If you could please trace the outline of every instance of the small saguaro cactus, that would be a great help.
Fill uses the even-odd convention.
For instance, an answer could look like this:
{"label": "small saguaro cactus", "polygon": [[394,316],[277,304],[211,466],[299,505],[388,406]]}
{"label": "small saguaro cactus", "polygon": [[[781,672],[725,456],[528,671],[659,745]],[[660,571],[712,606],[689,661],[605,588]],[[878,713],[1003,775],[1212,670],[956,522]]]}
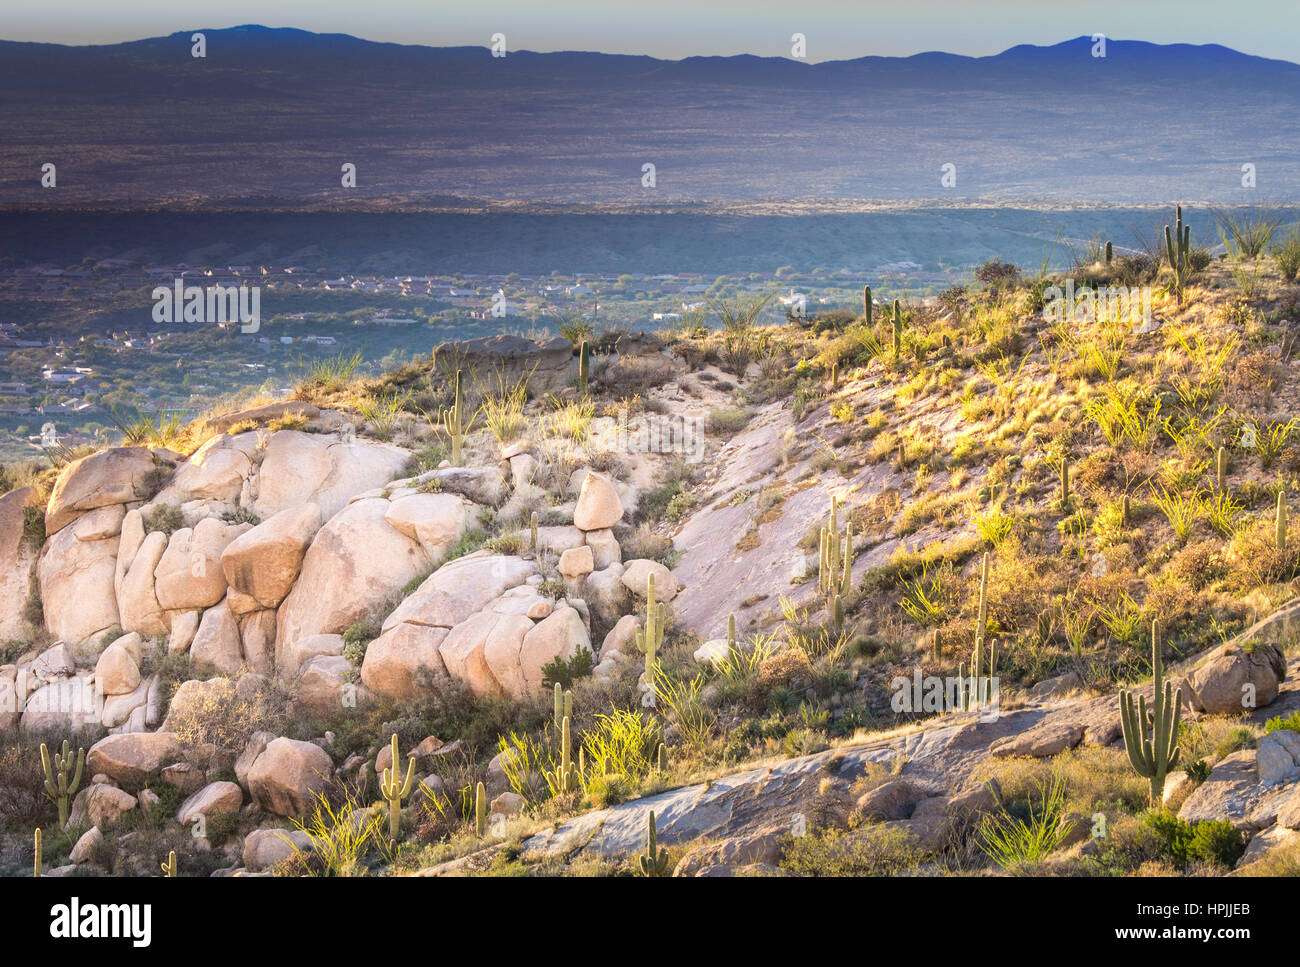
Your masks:
{"label": "small saguaro cactus", "polygon": [[175,850],[170,850],[167,861],[160,864],[160,868],[165,878],[177,878],[177,855]]}
{"label": "small saguaro cactus", "polygon": [[1130,523],[1131,517],[1130,496],[1126,493],[1122,495],[1121,510],[1121,526],[1127,528]]}
{"label": "small saguaro cactus", "polygon": [[1158,621],[1152,621],[1153,700],[1149,711],[1145,695],[1139,695],[1135,706],[1133,692],[1121,689],[1120,696],[1122,733],[1126,750],[1136,772],[1149,780],[1151,803],[1158,806],[1162,801],[1165,778],[1179,760],[1178,734],[1181,717],[1182,689],[1173,690],[1173,683],[1164,679],[1161,642]]}
{"label": "small saguaro cactus", "polygon": [[647,577],[647,599],[645,627],[635,633],[634,639],[637,646],[645,655],[645,674],[647,684],[653,684],[658,650],[662,644],[664,634],[665,606],[656,602],[654,576],[651,572]]}
{"label": "small saguaro cactus", "polygon": [[656,760],[656,767],[659,772],[663,772],[667,770],[668,766],[668,760],[667,756],[666,745],[661,742],[657,747]]}
{"label": "small saguaro cactus", "polygon": [[1287,538],[1287,506],[1285,488],[1280,487],[1277,499],[1275,518],[1275,534],[1276,546],[1279,551],[1285,550]]}
{"label": "small saguaro cactus", "polygon": [[451,463],[455,466],[461,466],[464,436],[468,430],[463,392],[463,372],[457,368],[454,380],[454,389],[453,406],[443,409],[441,422],[452,446]]}
{"label": "small saguaro cactus", "polygon": [[1068,507],[1070,496],[1070,462],[1067,454],[1061,457],[1059,474],[1060,478],[1060,499],[1062,507]]}
{"label": "small saguaro cactus", "polygon": [[872,291],[870,285],[864,285],[863,295],[864,303],[864,318],[866,326],[870,329],[873,319],[873,304]]}
{"label": "small saguaro cactus", "polygon": [[34,877],[39,879],[42,875],[42,853],[43,849],[41,828],[37,827],[34,833]]}
{"label": "small saguaro cactus", "polygon": [[901,357],[902,345],[903,319],[900,300],[895,299],[893,303],[893,350],[895,361]]}
{"label": "small saguaro cactus", "polygon": [[838,362],[833,362],[830,364],[829,375],[830,388],[835,389],[838,385],[838,372],[839,374]]}
{"label": "small saguaro cactus", "polygon": [[560,682],[555,682],[553,690],[553,720],[557,729],[561,728],[564,719],[572,716],[573,695],[571,690],[564,690]]}
{"label": "small saguaro cactus", "polygon": [[545,771],[545,777],[556,795],[565,795],[576,790],[580,783],[580,769],[572,762],[571,731],[571,720],[566,715],[561,726],[561,751],[560,760],[555,769]]}
{"label": "small saguaro cactus", "polygon": [[539,551],[538,515],[534,510],[530,517],[530,550],[535,558]]}
{"label": "small saguaro cactus", "polygon": [[652,809],[648,814],[647,837],[646,852],[639,857],[639,864],[642,874],[648,877],[662,876],[668,869],[668,856],[666,852],[658,847],[655,815]]}
{"label": "small saguaro cactus", "polygon": [[727,649],[728,657],[730,658],[736,655],[738,650],[738,642],[736,632],[736,624],[734,612],[728,615],[727,638]]}
{"label": "small saguaro cactus", "polygon": [[476,784],[474,803],[475,813],[475,828],[477,837],[482,838],[486,835],[487,799],[485,787],[481,781]]}
{"label": "small saguaro cactus", "polygon": [[578,355],[579,362],[578,371],[578,392],[580,397],[586,397],[588,393],[591,353],[589,343],[585,339],[580,343]]}
{"label": "small saguaro cactus", "polygon": [[1190,272],[1190,226],[1184,226],[1181,205],[1176,207],[1176,223],[1173,229],[1167,224],[1164,229],[1166,254],[1173,276],[1174,289],[1180,293]]}
{"label": "small saguaro cactus", "polygon": [[1221,494],[1226,493],[1227,454],[1225,446],[1218,446],[1216,453],[1216,479],[1218,491]]}
{"label": "small saguaro cactus", "polygon": [[85,750],[79,747],[74,759],[69,742],[65,739],[59,752],[51,755],[45,743],[40,744],[40,752],[45,778],[44,788],[46,796],[57,804],[60,826],[67,826],[70,800],[77,790],[83,774],[85,759]]}
{"label": "small saguaro cactus", "polygon": [[1108,240],[1105,245],[1105,264],[1109,265],[1112,264],[1113,256],[1113,244],[1111,240]]}
{"label": "small saguaro cactus", "polygon": [[391,765],[383,770],[380,786],[381,794],[388,804],[389,816],[390,839],[395,841],[400,833],[401,811],[401,801],[410,794],[413,781],[416,758],[413,754],[409,756],[405,778],[400,780],[398,736],[394,733],[391,740]]}

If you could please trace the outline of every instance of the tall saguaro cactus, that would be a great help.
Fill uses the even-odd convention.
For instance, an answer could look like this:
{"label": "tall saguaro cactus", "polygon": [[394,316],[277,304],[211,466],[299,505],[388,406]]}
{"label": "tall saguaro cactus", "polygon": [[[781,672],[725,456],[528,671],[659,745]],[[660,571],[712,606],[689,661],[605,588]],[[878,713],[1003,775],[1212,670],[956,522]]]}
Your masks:
{"label": "tall saguaro cactus", "polygon": [[1285,490],[1283,486],[1279,491],[1277,499],[1275,517],[1275,536],[1276,546],[1279,551],[1285,550],[1287,538],[1287,506]]}
{"label": "tall saguaro cactus", "polygon": [[[984,652],[987,630],[987,592],[989,565],[988,552],[982,555],[975,641],[971,659],[969,683],[963,666],[959,666],[959,681],[961,685],[959,696],[959,707],[964,710],[980,707],[989,696],[981,683],[984,666]],[[989,645],[988,666],[988,678],[992,678],[996,671],[996,643]]]}
{"label": "tall saguaro cactus", "polygon": [[475,828],[477,837],[481,839],[486,835],[487,799],[485,785],[481,781],[476,784],[474,801],[475,817]]}
{"label": "tall saguaro cactus", "polygon": [[33,876],[39,879],[42,875],[42,862],[43,854],[42,831],[40,827],[36,827],[34,834],[34,871]]}
{"label": "tall saguaro cactus", "polygon": [[645,627],[635,633],[634,639],[637,646],[645,654],[645,673],[646,683],[652,687],[655,679],[654,671],[657,663],[657,652],[662,643],[664,635],[665,606],[656,601],[654,576],[651,572],[647,577],[647,598]]}
{"label": "tall saguaro cactus", "polygon": [[416,759],[414,755],[409,755],[405,779],[400,781],[398,736],[394,733],[391,740],[391,765],[383,770],[380,786],[381,793],[388,804],[389,814],[390,839],[395,841],[400,833],[401,811],[401,801],[411,793]]}
{"label": "tall saguaro cactus", "polygon": [[455,374],[453,405],[442,412],[442,424],[452,446],[451,463],[455,466],[460,466],[462,462],[462,453],[464,437],[468,430],[463,391],[463,372],[458,368]]}
{"label": "tall saguaro cactus", "polygon": [[64,740],[60,752],[51,755],[45,743],[40,744],[40,752],[45,778],[45,795],[58,806],[60,827],[67,826],[70,800],[77,790],[83,774],[85,759],[85,750],[79,747],[74,759],[68,740]]}
{"label": "tall saguaro cactus", "polygon": [[873,300],[871,287],[868,285],[864,285],[863,295],[864,303],[864,313],[865,325],[870,329],[873,319]]}
{"label": "tall saguaro cactus", "polygon": [[546,771],[545,776],[555,795],[565,795],[576,790],[580,783],[580,769],[572,762],[571,727],[571,719],[565,715],[561,727],[561,755],[555,769]]}
{"label": "tall saguaro cactus", "polygon": [[827,613],[835,627],[839,628],[843,622],[843,607],[842,598],[850,593],[852,586],[852,564],[853,560],[852,525],[847,522],[842,537],[839,529],[838,514],[838,499],[832,495],[827,524],[819,530],[819,589],[825,599]]}
{"label": "tall saguaro cactus", "polygon": [[1161,641],[1158,621],[1152,621],[1153,700],[1149,710],[1145,695],[1138,695],[1136,705],[1133,692],[1121,689],[1120,696],[1122,733],[1126,750],[1136,773],[1150,780],[1150,795],[1153,806],[1162,801],[1165,778],[1179,760],[1178,733],[1181,718],[1182,688],[1174,692],[1172,682],[1164,679]]}
{"label": "tall saguaro cactus", "polygon": [[588,341],[584,339],[580,344],[578,356],[579,363],[578,368],[578,395],[584,399],[588,394],[591,352]]}
{"label": "tall saguaro cactus", "polygon": [[895,299],[893,303],[893,350],[895,361],[901,357],[902,345],[903,319],[900,300]]}

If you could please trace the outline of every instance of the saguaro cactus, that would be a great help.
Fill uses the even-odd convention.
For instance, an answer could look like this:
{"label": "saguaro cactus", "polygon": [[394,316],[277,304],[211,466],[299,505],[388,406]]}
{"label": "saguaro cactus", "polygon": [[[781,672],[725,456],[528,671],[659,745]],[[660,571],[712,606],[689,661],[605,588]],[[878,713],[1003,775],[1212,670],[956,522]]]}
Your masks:
{"label": "saguaro cactus", "polygon": [[1153,806],[1162,801],[1165,778],[1179,760],[1178,733],[1181,718],[1182,688],[1174,692],[1172,682],[1164,679],[1161,642],[1158,621],[1152,621],[1152,636],[1153,700],[1149,711],[1145,695],[1139,695],[1135,706],[1133,692],[1121,690],[1120,695],[1122,731],[1125,747],[1135,771],[1150,781],[1150,795]]}
{"label": "saguaro cactus", "polygon": [[1168,224],[1164,227],[1166,254],[1173,276],[1174,289],[1180,294],[1190,272],[1190,226],[1184,226],[1181,205],[1176,207],[1176,224],[1172,230]]}
{"label": "saguaro cactus", "polygon": [[34,832],[34,877],[39,879],[42,875],[42,855],[43,849],[41,828],[37,827]]}
{"label": "saguaro cactus", "polygon": [[40,752],[45,778],[45,793],[49,799],[57,804],[60,827],[67,825],[70,799],[76,792],[81,780],[84,768],[85,752],[84,748],[78,748],[75,760],[72,755],[69,741],[64,740],[60,752],[51,756],[45,743],[40,744]]}
{"label": "saguaro cactus", "polygon": [[647,837],[646,852],[639,857],[639,863],[642,874],[648,877],[661,876],[667,871],[668,863],[667,853],[658,847],[655,815],[652,809],[648,814]]}
{"label": "saguaro cactus", "polygon": [[175,850],[170,850],[167,861],[159,865],[163,875],[167,878],[176,878],[177,874],[177,855]]}
{"label": "saguaro cactus", "polygon": [[409,755],[406,774],[404,780],[400,781],[398,736],[394,733],[391,740],[391,765],[383,770],[380,786],[381,794],[388,804],[389,814],[390,839],[395,841],[400,834],[401,811],[401,801],[410,794],[416,760],[414,755]]}
{"label": "saguaro cactus", "polygon": [[873,304],[872,291],[870,285],[864,285],[863,295],[864,303],[864,315],[865,323],[868,328],[872,325],[873,309]]}
{"label": "saguaro cactus", "polygon": [[647,577],[647,599],[645,627],[635,633],[634,639],[637,647],[645,653],[645,674],[647,684],[654,685],[654,669],[657,662],[657,652],[662,643],[664,634],[665,606],[656,602],[654,576],[651,572]]}
{"label": "saguaro cactus", "polygon": [[1226,493],[1226,485],[1227,455],[1225,447],[1219,446],[1216,452],[1216,479],[1218,491],[1221,494]]}
{"label": "saguaro cactus", "polygon": [[476,835],[482,839],[486,834],[487,798],[484,784],[480,782],[476,784],[475,795],[475,825]]}
{"label": "saguaro cactus", "polygon": [[1280,551],[1285,549],[1287,538],[1287,507],[1285,489],[1280,487],[1277,499],[1275,518],[1275,533],[1276,547]]}
{"label": "saguaro cactus", "polygon": [[[959,680],[962,684],[959,697],[959,705],[963,710],[982,705],[987,695],[981,684],[984,660],[984,648],[987,630],[987,595],[989,560],[987,551],[982,557],[975,640],[971,661],[969,681],[969,689],[965,684],[967,680],[963,666],[959,666]],[[989,678],[994,675],[996,667],[996,643],[989,648]]]}
{"label": "saguaro cactus", "polygon": [[571,748],[571,719],[566,715],[561,726],[561,754],[559,762],[554,770],[547,770],[545,774],[547,780],[556,795],[565,795],[577,789],[580,783],[580,769],[572,763]]}
{"label": "saguaro cactus", "polygon": [[530,517],[530,550],[535,558],[539,551],[538,515],[534,510]]}
{"label": "saguaro cactus", "polygon": [[563,690],[561,683],[555,682],[553,690],[553,697],[554,709],[553,720],[557,729],[561,728],[564,719],[572,716],[573,695],[571,690]]}
{"label": "saguaro cactus", "polygon": [[1107,240],[1105,247],[1105,264],[1109,265],[1112,264],[1113,256],[1113,245],[1111,240]]}
{"label": "saguaro cactus", "polygon": [[578,357],[579,361],[578,372],[578,392],[580,397],[586,397],[588,393],[591,354],[588,341],[584,340],[580,343]]}
{"label": "saguaro cactus", "polygon": [[1068,507],[1070,496],[1070,463],[1068,455],[1064,455],[1061,459],[1060,468],[1060,499],[1063,508]]}
{"label": "saguaro cactus", "polygon": [[820,529],[819,554],[819,589],[824,597],[827,613],[835,627],[839,628],[843,622],[843,609],[842,598],[851,592],[852,584],[852,566],[853,556],[851,524],[847,524],[842,539],[838,522],[838,500],[833,495],[827,524]]}
{"label": "saguaro cactus", "polygon": [[895,299],[893,303],[893,349],[895,361],[901,357],[902,345],[903,319],[900,300]]}
{"label": "saguaro cactus", "polygon": [[462,452],[464,437],[468,429],[466,417],[463,390],[463,372],[457,368],[454,381],[454,401],[452,407],[442,410],[442,424],[452,446],[451,463],[455,466],[460,466],[462,462]]}

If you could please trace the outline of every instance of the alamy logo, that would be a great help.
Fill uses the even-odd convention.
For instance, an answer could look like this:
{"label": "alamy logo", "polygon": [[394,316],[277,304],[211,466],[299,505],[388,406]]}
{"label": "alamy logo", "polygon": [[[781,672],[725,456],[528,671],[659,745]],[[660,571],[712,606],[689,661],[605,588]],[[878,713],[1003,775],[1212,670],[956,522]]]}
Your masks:
{"label": "alamy logo", "polygon": [[130,939],[134,947],[148,947],[151,942],[151,904],[83,904],[74,895],[68,904],[56,904],[51,909],[50,937],[58,939]]}
{"label": "alamy logo", "polygon": [[1080,287],[1076,289],[1074,279],[1067,279],[1064,287],[1054,285],[1043,289],[1044,306],[1043,319],[1051,323],[1112,322],[1125,322],[1148,330],[1153,322],[1152,309],[1152,291],[1150,286],[1132,287],[1116,286]]}
{"label": "alamy logo", "polygon": [[260,327],[260,286],[185,286],[181,279],[175,279],[172,287],[157,286],[151,294],[154,303],[152,317],[155,322],[170,323],[181,321],[189,323],[213,323],[224,324],[238,321],[242,333],[256,333]]}
{"label": "alamy logo", "polygon": [[619,413],[616,429],[615,448],[624,453],[640,453],[677,454],[682,456],[686,463],[698,463],[703,459],[705,443],[702,420],[694,417],[648,414],[639,421],[636,430],[629,429],[628,411],[624,407]]}

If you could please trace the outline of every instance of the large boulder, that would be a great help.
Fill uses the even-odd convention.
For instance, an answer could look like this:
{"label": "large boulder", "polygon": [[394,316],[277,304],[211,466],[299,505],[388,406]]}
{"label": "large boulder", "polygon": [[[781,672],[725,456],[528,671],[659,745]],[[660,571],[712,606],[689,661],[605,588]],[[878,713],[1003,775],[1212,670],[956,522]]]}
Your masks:
{"label": "large boulder", "polygon": [[1237,714],[1249,709],[1268,705],[1277,697],[1279,686],[1286,675],[1286,658],[1276,645],[1229,642],[1216,649],[1196,666],[1186,679],[1189,703],[1198,711],[1214,714]]}
{"label": "large boulder", "polygon": [[326,635],[310,635],[285,642],[276,641],[276,669],[282,681],[291,681],[296,677],[301,666],[307,661],[316,656],[342,656],[346,644],[342,636],[334,634]]}
{"label": "large boulder", "polygon": [[233,676],[243,668],[244,659],[238,622],[224,602],[205,611],[190,648],[191,661],[200,671],[214,671],[222,675]]}
{"label": "large boulder", "polygon": [[25,636],[24,613],[29,598],[31,573],[40,545],[26,538],[26,510],[36,496],[32,487],[24,487],[0,497],[0,640],[20,639]]}
{"label": "large boulder", "polygon": [[572,345],[569,340],[561,338],[546,339],[539,343],[515,334],[500,334],[442,344],[433,351],[436,357],[446,356],[458,360],[458,365],[470,374],[483,374],[510,384],[522,379],[527,380],[530,391],[536,394],[560,391],[572,383],[576,373],[576,362]]}
{"label": "large boulder", "polygon": [[361,440],[351,443],[341,442],[332,435],[307,433],[293,430],[281,430],[272,434],[256,477],[257,495],[251,507],[264,521],[286,509],[310,502],[318,505],[323,520],[329,520],[356,495],[389,482],[409,463],[411,453],[396,446]]}
{"label": "large boulder", "polygon": [[155,592],[158,603],[164,610],[190,610],[211,607],[225,597],[227,585],[221,562],[222,553],[238,532],[239,528],[232,528],[216,518],[204,518],[192,528],[182,528],[171,535],[167,548],[155,569]]}
{"label": "large boulder", "polygon": [[254,470],[254,459],[260,434],[253,430],[233,436],[222,434],[208,440],[178,468],[166,487],[155,498],[156,502],[182,507],[199,502],[207,509],[215,510],[214,504],[231,509],[237,507],[246,482]]}
{"label": "large boulder", "polygon": [[279,609],[277,640],[288,643],[305,636],[326,633],[339,633],[374,611],[430,566],[429,557],[419,543],[403,535],[384,520],[389,501],[370,497],[350,504],[320,529],[304,557],[301,575]]}
{"label": "large boulder", "polygon": [[116,642],[107,647],[98,659],[95,670],[96,681],[100,692],[106,696],[123,695],[134,691],[141,684],[141,676],[137,660],[123,644]]}
{"label": "large boulder", "polygon": [[59,473],[46,510],[46,531],[48,535],[55,534],[82,514],[95,509],[148,499],[157,468],[166,466],[147,449],[134,447],[120,447],[107,449],[71,462]]}
{"label": "large boulder", "polygon": [[626,562],[620,579],[628,591],[639,598],[645,598],[648,590],[648,578],[653,574],[656,599],[660,602],[672,601],[680,589],[678,582],[670,570],[658,562],[646,559],[638,559]]}
{"label": "large boulder", "polygon": [[90,786],[85,801],[85,807],[89,821],[99,828],[107,828],[122,815],[136,808],[138,801],[136,797],[117,787],[103,782]]}
{"label": "large boulder", "polygon": [[622,502],[613,484],[608,477],[591,471],[584,476],[574,515],[574,525],[584,531],[604,530],[612,527],[622,519],[624,511]]}
{"label": "large boulder", "polygon": [[385,520],[398,531],[421,545],[434,565],[440,564],[465,531],[474,516],[475,505],[456,493],[414,493],[392,500],[385,514]]}
{"label": "large boulder", "polygon": [[[122,628],[154,637],[167,633],[169,625],[167,617],[157,598],[155,583],[155,572],[168,547],[168,535],[160,531],[154,531],[143,536],[137,547],[133,548],[129,561],[124,564],[124,557],[119,553],[116,571],[117,603]],[[132,532],[139,518],[139,513],[132,511]]]}
{"label": "large boulder", "polygon": [[74,732],[98,726],[102,716],[102,699],[95,694],[93,674],[55,680],[31,692],[22,708],[20,723],[23,729],[30,732]]}
{"label": "large boulder", "polygon": [[439,647],[439,654],[449,675],[466,684],[475,695],[482,697],[496,697],[502,695],[502,689],[486,660],[485,647],[488,637],[504,616],[489,612],[480,612],[470,616],[450,630]]}
{"label": "large boulder", "polygon": [[369,690],[384,697],[397,700],[409,698],[416,694],[416,677],[422,672],[445,677],[447,671],[438,649],[448,635],[448,629],[404,623],[391,628],[369,643],[361,668],[361,681]]}
{"label": "large boulder", "polygon": [[[293,690],[293,702],[296,709],[312,715],[325,716],[339,712],[348,706],[348,688],[356,671],[351,662],[340,656],[318,655],[305,662],[300,668]],[[354,696],[358,705],[360,696]]]}
{"label": "large boulder", "polygon": [[208,784],[191,795],[183,802],[176,815],[176,821],[183,826],[187,826],[199,819],[220,812],[238,812],[243,804],[243,791],[237,783],[226,781],[216,781]]}
{"label": "large boulder", "polygon": [[542,686],[544,666],[558,659],[568,661],[581,650],[591,651],[589,633],[580,613],[570,605],[561,605],[524,635],[518,655],[519,678],[512,694],[519,696],[531,692],[539,692]]}
{"label": "large boulder", "polygon": [[500,614],[483,639],[483,658],[493,677],[504,692],[512,698],[522,698],[528,693],[531,683],[525,676],[523,651],[529,634],[537,627],[528,617],[522,615]]}
{"label": "large boulder", "polygon": [[105,774],[121,785],[138,788],[161,773],[162,768],[181,758],[183,754],[182,744],[174,733],[162,731],[153,733],[126,733],[108,736],[93,745],[87,754],[86,769],[89,774]]}
{"label": "large boulder", "polygon": [[310,853],[311,840],[306,831],[286,829],[257,829],[248,834],[244,841],[242,851],[242,863],[249,872],[263,872],[295,856],[298,852]]}
{"label": "large boulder", "polygon": [[302,816],[310,810],[315,800],[315,795],[327,787],[333,776],[333,768],[329,755],[315,743],[294,740],[282,737],[272,740],[257,758],[248,773],[248,783],[251,795],[257,804],[266,811],[283,816]]}
{"label": "large boulder", "polygon": [[320,509],[315,503],[308,503],[278,513],[237,537],[226,546],[221,555],[221,568],[230,587],[253,598],[265,609],[276,608],[290,591],[300,572],[304,555],[321,526]]}
{"label": "large boulder", "polygon": [[402,602],[384,622],[382,630],[386,631],[402,623],[452,628],[482,609],[508,589],[524,583],[537,570],[534,564],[519,557],[494,555],[486,551],[479,551],[445,564],[424,581],[416,591]]}
{"label": "large boulder", "polygon": [[47,630],[56,638],[76,645],[120,624],[114,585],[118,537],[124,513],[119,505],[88,512],[60,530],[47,540],[37,566],[37,571]]}

